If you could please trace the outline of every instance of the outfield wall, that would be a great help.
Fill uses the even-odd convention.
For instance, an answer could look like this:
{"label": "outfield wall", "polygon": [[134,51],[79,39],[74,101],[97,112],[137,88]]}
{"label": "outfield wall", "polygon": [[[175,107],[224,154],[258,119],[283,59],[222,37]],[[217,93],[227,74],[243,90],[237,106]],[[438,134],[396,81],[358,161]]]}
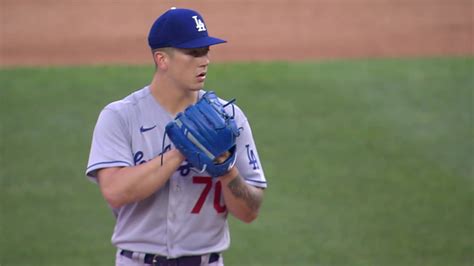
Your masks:
{"label": "outfield wall", "polygon": [[142,64],[151,62],[146,40],[148,29],[158,15],[172,6],[195,8],[203,14],[211,34],[229,40],[228,44],[218,46],[213,49],[212,59],[216,61],[283,60],[309,60],[313,59],[415,56],[473,55],[473,2],[469,0],[262,0],[255,1],[243,0],[160,1],[156,0],[127,1],[123,0],[0,0],[1,20],[0,65],[87,64],[118,63]]}

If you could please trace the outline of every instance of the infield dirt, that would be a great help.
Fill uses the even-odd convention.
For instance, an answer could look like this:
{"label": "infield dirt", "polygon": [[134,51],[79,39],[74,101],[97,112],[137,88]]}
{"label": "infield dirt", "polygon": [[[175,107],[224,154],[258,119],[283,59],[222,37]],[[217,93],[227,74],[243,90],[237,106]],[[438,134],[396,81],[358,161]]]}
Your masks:
{"label": "infield dirt", "polygon": [[70,0],[61,1],[45,0],[1,0],[1,52],[0,65],[61,65],[113,63],[142,64],[152,63],[146,39],[149,28],[158,15],[174,5],[196,9],[203,15],[211,35],[226,39],[229,43],[213,47],[212,61],[305,60],[336,58],[407,57],[420,56],[442,56],[447,55],[460,56],[473,54],[473,2],[469,0],[299,0],[222,1],[214,0],[190,1],[170,1],[144,0],[140,1],[88,0],[84,1]]}

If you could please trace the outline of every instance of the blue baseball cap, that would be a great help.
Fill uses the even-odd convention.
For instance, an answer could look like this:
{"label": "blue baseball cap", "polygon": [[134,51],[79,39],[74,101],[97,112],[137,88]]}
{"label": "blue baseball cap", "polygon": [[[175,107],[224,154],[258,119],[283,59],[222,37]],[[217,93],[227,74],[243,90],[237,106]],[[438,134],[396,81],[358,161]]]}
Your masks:
{"label": "blue baseball cap", "polygon": [[193,10],[185,9],[172,8],[159,16],[151,27],[148,38],[148,42],[151,49],[167,47],[184,48],[198,48],[227,42],[224,40],[209,36],[204,20],[200,14]]}

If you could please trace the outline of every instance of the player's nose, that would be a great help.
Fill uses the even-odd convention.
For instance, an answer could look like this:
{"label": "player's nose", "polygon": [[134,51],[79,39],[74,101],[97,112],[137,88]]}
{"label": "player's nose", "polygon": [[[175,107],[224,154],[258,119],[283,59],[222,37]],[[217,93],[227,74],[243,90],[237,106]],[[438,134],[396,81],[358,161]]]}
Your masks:
{"label": "player's nose", "polygon": [[210,61],[210,59],[209,54],[205,54],[207,55],[204,55],[199,58],[200,60],[200,66],[205,66],[209,65]]}

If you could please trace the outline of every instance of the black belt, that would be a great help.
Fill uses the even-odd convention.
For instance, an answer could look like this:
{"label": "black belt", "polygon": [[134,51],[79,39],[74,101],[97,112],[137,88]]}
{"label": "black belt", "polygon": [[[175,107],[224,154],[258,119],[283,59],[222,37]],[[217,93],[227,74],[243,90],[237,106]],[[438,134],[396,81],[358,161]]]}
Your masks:
{"label": "black belt", "polygon": [[[163,256],[152,254],[145,254],[143,262],[146,264],[150,264],[156,266],[197,266],[201,265],[201,256],[185,256],[173,259],[169,259]],[[218,253],[211,253],[209,257],[209,262],[207,263],[212,263],[218,261],[220,256]],[[133,251],[125,250],[121,250],[120,255],[133,259]]]}

